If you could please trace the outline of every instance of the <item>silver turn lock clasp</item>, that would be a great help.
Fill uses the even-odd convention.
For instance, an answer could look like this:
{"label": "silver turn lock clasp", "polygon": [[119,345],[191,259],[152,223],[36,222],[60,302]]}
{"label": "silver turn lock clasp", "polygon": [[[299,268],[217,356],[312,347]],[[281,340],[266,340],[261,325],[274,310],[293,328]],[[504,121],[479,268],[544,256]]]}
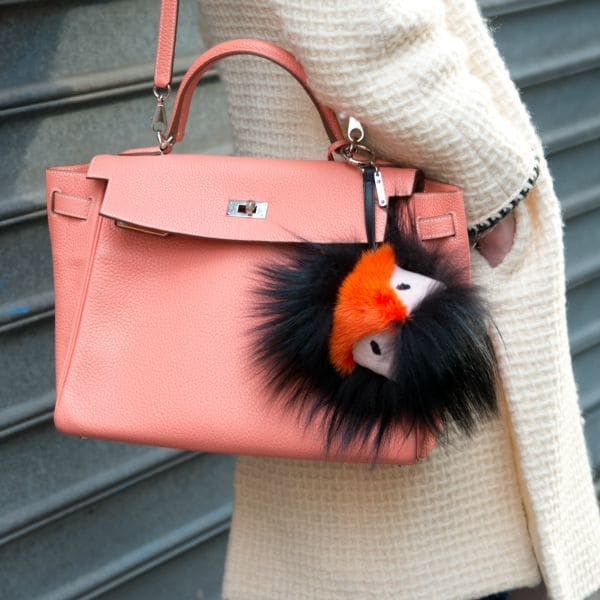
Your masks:
{"label": "silver turn lock clasp", "polygon": [[227,212],[227,216],[248,218],[261,219],[267,218],[266,217],[268,206],[268,202],[261,202],[253,200],[248,200],[244,201],[240,200],[230,200],[228,203]]}

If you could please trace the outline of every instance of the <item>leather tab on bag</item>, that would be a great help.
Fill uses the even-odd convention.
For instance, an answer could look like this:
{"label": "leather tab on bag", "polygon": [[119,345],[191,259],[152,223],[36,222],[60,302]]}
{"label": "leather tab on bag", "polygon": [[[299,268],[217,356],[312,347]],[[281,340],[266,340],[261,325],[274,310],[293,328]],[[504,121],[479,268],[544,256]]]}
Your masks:
{"label": "leather tab on bag", "polygon": [[456,229],[454,217],[452,213],[433,217],[418,217],[416,223],[417,230],[421,240],[439,239],[456,235]]}
{"label": "leather tab on bag", "polygon": [[83,220],[87,220],[89,214],[90,206],[92,202],[92,198],[86,198],[65,194],[59,191],[54,191],[52,195],[52,211],[58,214]]}

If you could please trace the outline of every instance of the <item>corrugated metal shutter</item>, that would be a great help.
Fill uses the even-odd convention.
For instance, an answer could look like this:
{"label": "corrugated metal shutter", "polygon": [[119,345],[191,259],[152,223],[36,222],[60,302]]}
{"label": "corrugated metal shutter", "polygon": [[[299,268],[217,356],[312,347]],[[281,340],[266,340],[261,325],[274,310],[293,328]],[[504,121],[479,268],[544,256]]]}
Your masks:
{"label": "corrugated metal shutter", "polygon": [[[155,106],[150,89],[159,0],[124,0],[108,2],[0,2],[0,61],[3,76],[0,91],[2,153],[0,211],[0,448],[0,599],[58,599],[106,596],[129,598],[217,598],[220,585],[231,509],[233,458],[228,456],[206,455],[67,437],[55,432],[50,418],[53,404],[53,315],[51,266],[44,208],[44,165],[81,162],[95,154],[155,143],[148,126]],[[198,91],[189,128],[188,148],[219,153],[231,146],[222,86],[214,74],[207,77]],[[180,75],[200,51],[195,2],[183,1],[176,68]]]}
{"label": "corrugated metal shutter", "polygon": [[[53,404],[52,288],[50,256],[44,211],[43,170],[46,165],[79,162],[98,153],[153,143],[147,125],[154,109],[150,89],[158,0],[0,2],[0,62],[3,76],[0,91],[0,139],[2,143],[0,214],[0,547],[0,599],[128,598],[218,598],[232,500],[232,458],[65,437],[55,432],[50,418]],[[600,11],[598,0],[481,0],[482,8],[493,20],[496,38],[544,139],[567,221],[566,231],[569,323],[575,368],[585,414],[588,445],[594,466],[600,466],[600,254],[596,251],[600,221],[600,119],[600,39],[597,34]],[[214,73],[202,83],[184,150],[223,152],[231,146],[222,87]],[[176,67],[179,75],[202,48],[196,29],[197,12],[194,0],[183,1]]]}

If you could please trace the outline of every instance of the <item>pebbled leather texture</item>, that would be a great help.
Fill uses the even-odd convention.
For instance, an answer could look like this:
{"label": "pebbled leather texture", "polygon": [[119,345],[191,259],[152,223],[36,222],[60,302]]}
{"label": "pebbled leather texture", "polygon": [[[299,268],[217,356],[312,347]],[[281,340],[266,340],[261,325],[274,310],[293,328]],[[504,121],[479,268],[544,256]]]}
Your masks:
{"label": "pebbled leather texture", "polygon": [[157,35],[157,45],[154,75],[154,84],[159,89],[166,89],[171,82],[176,41],[176,36],[178,16],[178,0],[162,0],[159,24]]}
{"label": "pebbled leather texture", "polygon": [[85,220],[90,216],[90,208],[93,201],[89,198],[78,196],[74,196],[55,191],[52,198],[51,207],[52,212],[60,214],[65,216],[69,216]]}
{"label": "pebbled leather texture", "polygon": [[203,74],[221,59],[238,54],[253,55],[267,59],[283,67],[302,85],[312,100],[320,115],[327,133],[332,143],[345,139],[334,112],[318,100],[308,85],[303,68],[293,55],[282,48],[268,41],[250,38],[240,38],[219,43],[207,50],[196,59],[186,73],[179,87],[175,102],[166,138],[172,137],[175,143],[183,139],[193,93]]}
{"label": "pebbled leather texture", "polygon": [[[155,156],[101,155],[94,157],[89,166],[88,176],[107,180],[108,184],[101,209],[102,215],[141,226],[168,232],[209,238],[242,241],[293,243],[304,240],[325,243],[338,241],[353,242],[366,242],[363,209],[362,176],[360,171],[346,163],[321,160],[295,160],[221,156],[206,156],[169,154]],[[226,214],[229,200],[267,202],[267,214],[265,219],[231,217]],[[381,168],[390,189],[397,189],[407,196],[411,195],[416,175],[415,169]],[[378,242],[383,239],[386,211],[376,206],[376,234]]]}
{"label": "pebbled leather texture", "polygon": [[[298,237],[318,242],[364,241],[361,172],[341,162],[185,155],[126,155],[99,155],[88,165],[47,169],[47,199],[55,278],[57,400],[54,417],[57,429],[71,434],[202,451],[324,459],[322,434],[314,425],[307,430],[272,400],[251,360],[255,267],[277,261]],[[429,219],[425,244],[441,244],[469,273],[468,249],[461,191],[449,185],[425,182],[425,192],[414,194],[411,203],[417,218]],[[426,457],[436,439],[400,432],[383,447],[378,462],[409,464]],[[270,202],[266,220],[227,217],[226,204],[231,199],[254,197]],[[388,193],[411,192],[416,172],[412,169],[381,167]],[[58,197],[75,197],[77,206],[87,208],[73,216],[51,210]],[[171,233],[164,238],[115,226],[117,219]],[[338,460],[368,462],[371,457],[359,448],[349,448]],[[383,235],[384,211],[376,206],[378,240]],[[448,214],[454,219],[454,235],[448,236]]]}
{"label": "pebbled leather texture", "polygon": [[423,192],[414,194],[411,200],[411,208],[419,236],[425,245],[433,244],[460,267],[466,282],[471,282],[471,277],[469,244],[463,195],[460,189],[452,185],[432,180],[426,179]]}
{"label": "pebbled leather texture", "polygon": [[[91,236],[99,221],[99,208],[106,182],[86,178],[87,165],[75,165],[46,169],[47,211],[54,269],[55,305],[55,360],[57,376],[57,398],[60,394],[60,380],[59,373],[70,343],[74,339],[72,328],[74,317],[81,294],[81,288],[86,278],[87,259],[92,241]],[[55,205],[62,194],[81,199],[77,203],[79,208],[77,217],[70,217],[55,211]],[[86,205],[86,219],[81,219],[82,209]]]}

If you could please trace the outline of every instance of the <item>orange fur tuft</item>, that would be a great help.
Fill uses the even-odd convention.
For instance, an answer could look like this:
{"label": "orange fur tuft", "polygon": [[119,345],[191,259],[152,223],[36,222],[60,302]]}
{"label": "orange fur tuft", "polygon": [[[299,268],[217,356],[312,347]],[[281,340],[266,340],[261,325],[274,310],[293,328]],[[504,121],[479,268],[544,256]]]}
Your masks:
{"label": "orange fur tuft", "polygon": [[390,285],[390,281],[395,264],[394,252],[390,244],[382,244],[378,249],[365,251],[354,268],[344,280],[339,290],[333,317],[333,325],[329,345],[330,360],[340,373],[348,375],[353,371],[356,365],[352,355],[352,347],[357,341],[370,334],[384,332],[396,323],[404,321],[408,315],[407,309]]}

